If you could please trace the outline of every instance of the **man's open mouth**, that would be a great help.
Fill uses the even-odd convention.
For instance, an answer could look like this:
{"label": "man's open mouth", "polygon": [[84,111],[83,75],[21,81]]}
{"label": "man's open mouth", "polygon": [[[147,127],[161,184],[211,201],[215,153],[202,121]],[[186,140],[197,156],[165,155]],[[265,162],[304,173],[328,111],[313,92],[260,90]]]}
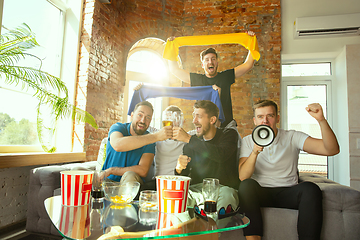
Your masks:
{"label": "man's open mouth", "polygon": [[143,124],[138,124],[138,126],[140,129],[144,129],[146,126]]}

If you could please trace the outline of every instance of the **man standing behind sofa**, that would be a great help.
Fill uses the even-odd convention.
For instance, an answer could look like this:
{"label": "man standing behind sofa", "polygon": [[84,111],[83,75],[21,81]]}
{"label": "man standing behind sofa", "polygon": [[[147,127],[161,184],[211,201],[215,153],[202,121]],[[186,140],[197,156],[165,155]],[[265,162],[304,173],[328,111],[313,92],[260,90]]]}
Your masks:
{"label": "man standing behind sofa", "polygon": [[142,178],[146,177],[150,167],[154,160],[155,148],[155,142],[164,140],[172,137],[172,130],[171,126],[165,127],[158,132],[150,135],[147,130],[152,119],[153,111],[153,106],[148,101],[144,101],[137,104],[131,114],[131,122],[123,124],[124,123],[116,123],[111,126],[108,136],[109,136],[106,151],[106,158],[102,169],[105,170],[105,177],[113,181],[127,182],[132,181],[137,181],[143,184]]}
{"label": "man standing behind sofa", "polygon": [[[253,66],[255,61],[249,51],[248,55],[244,63],[242,63],[234,68],[230,69],[220,72],[218,72],[218,54],[214,48],[208,48],[203,51],[200,54],[201,65],[204,70],[204,74],[192,73],[186,70],[180,68],[176,61],[169,61],[169,68],[170,72],[182,81],[191,84],[191,86],[207,86],[212,85],[215,90],[218,90],[220,97],[221,102],[225,117],[225,121],[221,125],[222,128],[233,126],[235,126],[234,128],[236,131],[236,124],[235,119],[233,122],[233,115],[231,97],[231,93],[230,89],[232,84],[235,83],[235,78],[241,77],[249,71],[250,71]],[[255,36],[255,32],[249,31],[246,33],[250,36]],[[175,37],[169,37],[167,41],[174,41]],[[230,121],[232,123],[229,125]]]}
{"label": "man standing behind sofa", "polygon": [[215,124],[218,119],[219,110],[215,104],[207,100],[198,101],[194,104],[193,121],[196,131],[196,135],[190,135],[181,128],[177,127],[173,127],[173,138],[187,143],[183,149],[183,155],[179,156],[175,172],[176,175],[183,175],[191,177],[191,185],[189,189],[189,194],[188,205],[192,206],[203,202],[201,191],[202,189],[202,182],[204,178],[218,178],[221,185],[217,208],[226,207],[229,203],[235,208],[238,204],[238,199],[236,189],[239,183],[237,169],[237,151],[238,133],[233,129],[226,129],[216,128]]}
{"label": "man standing behind sofa", "polygon": [[251,221],[250,225],[243,230],[247,240],[252,239],[260,239],[263,235],[263,225],[260,207],[272,207],[294,209],[298,209],[298,231],[299,239],[320,239],[323,215],[322,210],[322,193],[319,187],[315,184],[311,182],[306,182],[298,183],[298,161],[300,149],[308,153],[326,156],[331,156],[339,153],[339,146],[335,135],[324,117],[322,108],[320,104],[316,103],[311,104],[306,107],[306,111],[318,121],[321,131],[322,139],[315,139],[302,132],[291,130],[285,130],[279,129],[275,126],[279,121],[278,109],[276,103],[270,100],[261,100],[253,106],[254,114],[254,125],[266,125],[272,128],[275,134],[275,138],[272,144],[267,147],[261,147],[253,142],[251,135],[247,136],[242,140],[241,144],[239,168],[239,177],[241,181],[238,192],[241,209]]}

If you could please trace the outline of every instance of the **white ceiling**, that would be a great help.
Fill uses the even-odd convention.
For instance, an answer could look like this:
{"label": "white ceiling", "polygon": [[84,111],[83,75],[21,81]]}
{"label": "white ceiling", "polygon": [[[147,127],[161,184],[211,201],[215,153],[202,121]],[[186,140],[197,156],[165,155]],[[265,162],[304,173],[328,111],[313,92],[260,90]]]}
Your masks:
{"label": "white ceiling", "polygon": [[320,16],[335,15],[353,13],[360,13],[360,0],[281,0],[282,22],[282,62],[290,62],[313,59],[319,60],[335,58],[342,50],[345,45],[354,44],[360,44],[360,36],[334,37],[298,39],[294,39],[294,22],[297,17],[305,17]]}

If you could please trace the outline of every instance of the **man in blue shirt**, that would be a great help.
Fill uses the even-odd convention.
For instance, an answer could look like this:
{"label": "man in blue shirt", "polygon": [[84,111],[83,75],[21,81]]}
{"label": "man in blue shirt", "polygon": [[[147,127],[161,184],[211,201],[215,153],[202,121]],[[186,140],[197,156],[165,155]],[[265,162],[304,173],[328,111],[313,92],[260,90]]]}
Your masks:
{"label": "man in blue shirt", "polygon": [[153,106],[148,101],[144,101],[137,104],[131,114],[131,123],[116,123],[111,126],[108,136],[108,143],[106,149],[106,158],[102,169],[105,170],[105,177],[113,181],[127,182],[136,181],[143,183],[142,178],[146,177],[150,167],[153,162],[155,151],[155,142],[167,139],[172,138],[172,127],[170,126],[162,128],[160,131],[150,135],[147,130],[152,119],[153,111]]}

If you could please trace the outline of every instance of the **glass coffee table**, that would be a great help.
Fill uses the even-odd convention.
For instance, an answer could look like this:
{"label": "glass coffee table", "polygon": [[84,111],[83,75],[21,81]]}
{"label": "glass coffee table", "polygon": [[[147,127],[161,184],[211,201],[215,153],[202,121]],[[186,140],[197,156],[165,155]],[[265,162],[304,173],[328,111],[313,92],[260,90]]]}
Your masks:
{"label": "glass coffee table", "polygon": [[56,228],[65,239],[134,239],[177,239],[181,238],[201,240],[199,239],[206,239],[217,240],[220,233],[243,228],[249,225],[250,222],[248,218],[239,213],[214,221],[212,218],[195,216],[193,208],[189,208],[186,212],[179,214],[168,214],[155,211],[143,211],[136,200],[130,204],[114,205],[103,199],[98,200],[92,199],[89,205],[78,207],[70,207],[61,205],[61,196],[55,196],[44,200],[45,208],[52,222]]}

